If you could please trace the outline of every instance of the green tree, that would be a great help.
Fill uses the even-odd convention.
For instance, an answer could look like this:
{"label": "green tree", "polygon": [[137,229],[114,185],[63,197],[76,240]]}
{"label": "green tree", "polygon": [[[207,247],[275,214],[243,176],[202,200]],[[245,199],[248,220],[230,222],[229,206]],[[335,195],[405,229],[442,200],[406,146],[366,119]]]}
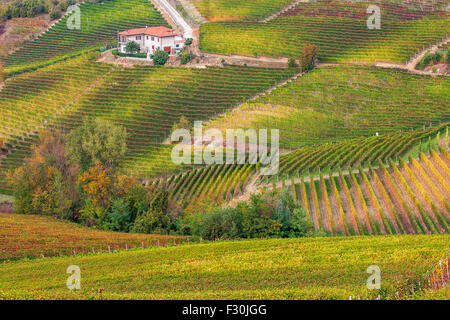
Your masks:
{"label": "green tree", "polygon": [[154,65],[164,65],[168,59],[169,55],[169,53],[168,52],[157,49],[156,52],[150,57],[153,59]]}
{"label": "green tree", "polygon": [[98,118],[93,119],[87,118],[81,126],[71,131],[66,137],[67,149],[68,155],[72,162],[77,163],[83,171],[87,171],[91,167],[99,163],[112,170],[119,168],[121,158],[123,157],[127,149],[126,144],[127,132],[125,128],[121,126],[115,125],[110,121]]}
{"label": "green tree", "polygon": [[125,48],[126,52],[133,54],[138,51],[140,50],[140,45],[134,41],[131,41],[127,43]]}

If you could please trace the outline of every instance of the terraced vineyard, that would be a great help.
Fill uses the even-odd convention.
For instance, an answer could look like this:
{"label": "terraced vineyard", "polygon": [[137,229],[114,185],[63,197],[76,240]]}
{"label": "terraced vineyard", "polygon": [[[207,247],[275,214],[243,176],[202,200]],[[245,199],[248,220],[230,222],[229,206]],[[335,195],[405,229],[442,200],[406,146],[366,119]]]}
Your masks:
{"label": "terraced vineyard", "polygon": [[166,183],[167,189],[170,193],[170,197],[175,200],[179,200],[185,205],[194,205],[206,199],[212,202],[220,202],[228,200],[241,194],[246,186],[257,171],[256,165],[231,165],[224,164],[220,165],[213,165],[199,168],[176,175],[172,175],[170,178],[153,181],[154,184],[162,183]]}
{"label": "terraced vineyard", "polygon": [[65,58],[71,57],[86,51],[98,49],[106,44],[116,45],[118,31],[148,26],[169,26],[161,15],[148,0],[111,0],[97,3],[87,1],[79,5],[80,13],[80,29],[74,28],[69,29],[67,21],[74,13],[67,14],[52,27],[43,34],[25,45],[21,49],[6,57],[3,62],[7,71],[11,73],[18,72]]}
{"label": "terraced vineyard", "polygon": [[450,27],[448,11],[423,11],[411,10],[401,6],[379,4],[382,8],[381,17],[382,24],[381,29],[367,29],[367,3],[337,2],[315,3],[301,3],[296,7],[265,23],[261,22],[245,22],[239,21],[206,23],[201,26],[201,39],[200,46],[203,51],[226,54],[240,54],[250,56],[260,55],[278,57],[282,56],[298,58],[304,45],[308,43],[314,44],[320,47],[319,60],[329,62],[368,62],[372,63],[376,60],[404,63],[430,43],[439,42],[450,34]]}
{"label": "terraced vineyard", "polygon": [[0,212],[0,261],[8,260],[21,259],[26,257],[30,258],[92,253],[99,252],[107,252],[115,250],[124,250],[139,247],[143,247],[172,244],[179,244],[186,241],[186,237],[181,237],[158,235],[131,234],[115,232],[109,232],[97,230],[81,226],[72,222],[58,220],[52,217],[33,215],[9,214]]}
{"label": "terraced vineyard", "polygon": [[436,147],[436,139],[437,135],[442,133],[443,137],[448,131],[448,123],[436,128],[376,136],[368,138],[361,138],[329,144],[325,144],[303,147],[280,157],[280,167],[278,176],[274,176],[273,179],[282,179],[288,177],[294,177],[307,176],[312,173],[317,175],[322,170],[332,171],[337,168],[356,168],[361,165],[365,167],[378,161],[386,162],[390,159],[407,158],[411,155],[417,157],[419,152],[426,151],[433,147]]}
{"label": "terraced vineyard", "polygon": [[407,160],[410,156],[418,157],[421,152],[427,152],[432,148],[437,149],[437,136],[445,137],[448,132],[448,124],[444,124],[440,127],[365,138],[354,139],[337,143],[302,147],[295,151],[281,155],[279,163],[279,173],[270,177],[260,175],[260,165],[231,165],[227,164],[204,166],[178,174],[153,179],[149,183],[155,185],[161,185],[168,190],[172,199],[181,201],[185,205],[195,205],[205,199],[221,203],[237,198],[247,192],[246,188],[250,186],[251,190],[256,191],[258,187],[270,185],[279,181],[288,180],[287,182],[298,180],[302,177],[318,176],[320,172],[330,174],[339,172],[339,168],[350,168],[357,169],[361,166],[365,168],[371,164],[380,161],[386,162],[390,159]]}
{"label": "terraced vineyard", "polygon": [[369,169],[349,170],[326,176],[321,173],[318,177],[301,178],[299,183],[293,179],[289,186],[293,193],[307,211],[317,230],[324,230],[334,235],[338,234],[351,235],[448,233],[450,220],[450,187],[447,181],[450,181],[450,157],[448,152],[445,148],[441,148],[441,155],[431,149],[431,157],[420,152],[420,160],[410,157],[409,162],[402,160],[398,164],[389,159],[388,166],[381,161],[379,167],[369,167]]}
{"label": "terraced vineyard", "polygon": [[450,120],[450,111],[447,104],[450,99],[450,82],[448,77],[435,77],[411,74],[407,72],[360,66],[332,66],[317,69],[300,77],[288,84],[222,115],[209,123],[208,127],[221,129],[234,128],[280,129],[280,147],[297,148],[301,146],[335,142],[339,140],[373,136],[377,134],[385,134],[434,125]]}
{"label": "terraced vineyard", "polygon": [[[155,248],[116,253],[9,262],[3,265],[0,275],[0,299],[153,299],[157,300],[180,299],[323,299],[337,299],[348,300],[350,296],[359,296],[363,299],[375,299],[380,294],[382,299],[406,299],[411,296],[406,293],[399,297],[394,293],[408,283],[423,282],[427,270],[433,266],[449,248],[449,235],[403,235],[401,236],[280,239],[230,241],[185,245],[166,248]],[[82,290],[66,290],[67,270],[69,265],[79,265],[82,273]],[[382,271],[381,290],[368,290],[366,284],[368,275],[365,269],[375,263]],[[416,292],[416,298],[423,294],[430,299],[440,292]],[[449,299],[449,290],[437,295],[443,299]],[[98,292],[98,288],[105,288],[101,296]]]}
{"label": "terraced vineyard", "polygon": [[[184,115],[190,120],[207,119],[222,112],[293,75],[296,70],[235,67],[212,67],[204,69],[143,67],[123,68],[95,62],[96,54],[90,54],[17,76],[7,82],[0,94],[0,134],[6,138],[6,149],[13,151],[0,162],[1,169],[18,167],[29,152],[31,144],[36,141],[37,131],[45,127],[55,127],[67,131],[79,125],[84,117],[103,117],[125,126],[129,131],[128,145],[129,149],[125,166],[136,175],[147,175],[170,171],[176,166],[170,161],[170,147],[162,145],[173,125]],[[0,193],[8,190],[2,184]]]}
{"label": "terraced vineyard", "polygon": [[201,14],[210,21],[220,21],[243,20],[256,20],[278,11],[283,7],[291,3],[293,0],[217,0],[191,0]]}
{"label": "terraced vineyard", "polygon": [[[260,20],[270,15],[278,12],[289,5],[301,1],[287,0],[191,0],[201,14],[210,21],[227,21],[242,20],[249,21]],[[427,11],[432,10],[444,10],[447,4],[446,0],[434,0],[428,5],[422,1],[412,2],[408,3],[408,8]],[[400,5],[405,2],[401,0],[378,0],[372,2],[375,4],[381,4],[385,6]],[[335,1],[332,3],[342,6],[348,5],[350,1]],[[309,2],[316,2],[329,3],[331,0],[317,0]],[[400,8],[395,7],[398,12],[407,11]],[[361,1],[351,1],[354,2],[368,2],[363,0]],[[416,14],[421,16],[421,13]]]}

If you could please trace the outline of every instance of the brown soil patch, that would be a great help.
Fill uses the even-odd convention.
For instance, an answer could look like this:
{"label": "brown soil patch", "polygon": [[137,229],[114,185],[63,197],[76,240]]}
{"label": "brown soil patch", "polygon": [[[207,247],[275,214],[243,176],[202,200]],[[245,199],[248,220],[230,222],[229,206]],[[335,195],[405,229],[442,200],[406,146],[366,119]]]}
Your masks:
{"label": "brown soil patch", "polygon": [[5,55],[11,53],[20,48],[23,43],[37,36],[47,30],[51,23],[51,21],[48,15],[42,15],[32,18],[15,18],[7,21],[4,24],[0,25],[0,43],[2,44],[0,47],[0,55]]}

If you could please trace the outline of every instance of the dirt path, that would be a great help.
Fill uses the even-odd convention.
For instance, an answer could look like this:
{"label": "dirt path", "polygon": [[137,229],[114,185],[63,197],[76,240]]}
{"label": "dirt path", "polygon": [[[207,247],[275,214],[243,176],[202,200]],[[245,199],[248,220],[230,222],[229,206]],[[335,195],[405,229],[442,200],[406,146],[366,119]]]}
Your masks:
{"label": "dirt path", "polygon": [[[249,200],[252,193],[256,193],[260,189],[268,188],[266,189],[272,189],[274,185],[273,183],[259,184],[256,182],[262,177],[257,173],[246,186],[242,194],[235,198],[230,201],[230,204],[234,204],[240,201],[245,201]],[[287,188],[293,184],[297,184],[301,183],[302,179],[301,178],[288,179],[290,180],[280,181],[275,183],[275,188],[279,189],[283,187],[283,183]],[[311,183],[311,177],[306,177],[302,181]],[[320,181],[320,176],[313,177],[313,181]],[[330,177],[339,177],[339,173],[335,172]],[[343,171],[343,175],[348,175],[350,171],[347,170]],[[330,175],[328,174],[322,176],[325,179],[329,179]],[[352,170],[353,173],[359,173],[359,169],[354,169],[356,170]],[[369,168],[365,168],[363,172],[369,172]]]}
{"label": "dirt path", "polygon": [[167,0],[151,0],[154,5],[158,8],[161,13],[165,13],[164,17],[168,16],[175,26],[179,29],[183,31],[183,34],[185,39],[192,38],[193,36],[193,30],[191,27],[184,19],[176,9],[172,6],[171,6]]}
{"label": "dirt path", "polygon": [[435,53],[438,49],[439,46],[444,45],[450,43],[450,36],[447,36],[447,38],[434,45],[433,45],[429,48],[425,49],[413,58],[406,64],[406,68],[410,71],[420,71],[415,69],[415,67],[420,60],[424,57],[427,52]]}
{"label": "dirt path", "polygon": [[429,71],[419,70],[415,69],[415,67],[420,60],[429,52],[433,53],[437,51],[440,46],[450,43],[450,35],[444,39],[436,44],[424,49],[414,56],[410,61],[405,64],[392,63],[386,62],[376,62],[374,65],[378,67],[385,68],[401,69],[406,70],[410,72],[418,74],[431,75],[446,74],[445,71],[442,73]]}

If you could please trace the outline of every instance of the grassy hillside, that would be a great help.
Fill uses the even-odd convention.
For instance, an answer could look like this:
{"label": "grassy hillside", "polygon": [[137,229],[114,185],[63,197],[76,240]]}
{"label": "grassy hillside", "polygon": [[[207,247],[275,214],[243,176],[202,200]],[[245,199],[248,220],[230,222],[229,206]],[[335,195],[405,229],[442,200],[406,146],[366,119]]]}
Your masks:
{"label": "grassy hillside", "polygon": [[159,241],[160,245],[174,242],[179,243],[185,240],[184,238],[168,236],[124,233],[116,232],[108,232],[89,228],[70,222],[62,220],[57,220],[51,217],[35,215],[24,215],[0,213],[0,260],[13,259],[17,259],[27,257],[70,255],[75,251],[76,254],[92,252],[92,248],[96,251],[108,251],[108,245],[112,250],[141,247],[154,246]]}
{"label": "grassy hillside", "polygon": [[300,3],[297,7],[266,23],[258,22],[243,22],[239,21],[206,23],[201,26],[201,49],[205,51],[226,54],[239,54],[251,56],[260,55],[279,57],[279,56],[299,58],[303,46],[308,43],[314,44],[320,47],[319,60],[333,62],[351,62],[355,61],[370,62],[377,60],[403,63],[424,47],[441,40],[450,33],[450,27],[448,13],[444,11],[436,12],[424,12],[392,6],[382,6],[381,21],[381,29],[368,30],[367,21],[368,16],[366,12],[368,4],[332,2],[320,3]]}
{"label": "grassy hillside", "polygon": [[221,21],[244,20],[258,20],[278,11],[283,7],[291,3],[293,0],[191,0],[201,14],[210,21]]}
{"label": "grassy hillside", "polygon": [[66,22],[74,13],[67,14],[52,27],[34,40],[24,45],[21,49],[6,57],[3,62],[8,73],[18,72],[54,61],[73,56],[89,50],[98,49],[106,44],[117,45],[117,32],[133,28],[164,25],[170,27],[161,15],[148,0],[112,0],[95,3],[88,1],[79,5],[80,13],[80,29],[69,29]]}
{"label": "grassy hillside", "polygon": [[296,72],[291,69],[252,68],[231,66],[223,67],[209,67],[204,69],[147,67],[124,68],[95,62],[96,54],[90,54],[17,76],[7,82],[0,94],[0,135],[6,138],[6,144],[13,152],[0,162],[0,169],[14,168],[21,164],[24,157],[30,153],[30,146],[36,142],[38,130],[51,126],[67,131],[79,125],[84,117],[88,116],[105,118],[128,128],[128,149],[125,166],[136,175],[149,175],[173,170],[175,166],[170,159],[170,149],[162,144],[171,131],[173,125],[184,115],[190,120],[206,120],[244,101],[259,92],[268,89]]}
{"label": "grassy hillside", "polygon": [[212,128],[276,128],[280,130],[280,143],[281,147],[296,148],[305,145],[319,144],[353,138],[389,133],[418,128],[450,120],[448,104],[450,97],[450,81],[448,77],[436,77],[417,75],[400,71],[358,66],[331,66],[317,69],[296,79],[287,85],[279,88],[224,115],[208,124]]}
{"label": "grassy hillside", "polygon": [[[294,2],[294,0],[191,0],[202,15],[210,21],[226,21],[243,20],[248,21],[259,20],[277,12],[284,7]],[[443,10],[446,6],[446,0],[424,0],[420,1],[408,2],[407,4],[409,9],[438,9]],[[378,0],[370,2],[375,4],[392,5],[400,5],[406,2],[403,0]],[[349,1],[340,0],[342,1],[334,1],[335,4],[348,8]],[[330,2],[330,0],[315,0],[315,2]],[[368,2],[363,0],[361,2]]]}
{"label": "grassy hillside", "polygon": [[238,165],[216,164],[202,167],[161,178],[157,178],[152,181],[153,185],[164,184],[169,192],[171,197],[184,203],[194,205],[205,199],[219,202],[233,199],[243,194],[246,188],[257,178],[256,184],[267,185],[285,179],[289,184],[292,179],[297,180],[302,177],[307,179],[311,176],[317,177],[321,171],[323,174],[338,173],[340,168],[347,171],[349,167],[357,171],[361,165],[366,169],[371,164],[376,164],[380,161],[386,163],[390,159],[408,160],[410,156],[418,158],[420,152],[426,152],[431,148],[438,149],[436,139],[439,133],[444,139],[440,144],[445,144],[445,137],[447,130],[447,123],[439,127],[422,130],[410,131],[356,139],[346,140],[336,143],[329,143],[318,145],[306,146],[280,156],[278,174],[268,177],[259,175],[261,170],[255,165],[248,164]]}
{"label": "grassy hillside", "polygon": [[[104,254],[72,257],[39,259],[28,261],[9,262],[3,265],[0,275],[0,299],[91,299],[100,298],[96,290],[104,287],[103,298],[108,299],[345,299],[358,295],[363,299],[381,295],[383,299],[392,298],[399,287],[405,286],[407,281],[422,280],[427,270],[437,263],[449,247],[449,235],[434,236],[399,236],[285,239],[209,243]],[[66,288],[66,270],[69,265],[78,265],[81,270],[81,290],[72,292]],[[372,265],[377,265],[381,270],[381,290],[370,291],[365,287],[368,276],[366,269]],[[444,298],[449,299],[448,292],[442,294]]]}
{"label": "grassy hillside", "polygon": [[389,167],[382,165],[378,168],[351,170],[344,173],[340,169],[339,174],[328,175],[322,174],[315,178],[296,180],[287,181],[291,190],[307,211],[318,230],[325,230],[333,234],[353,235],[358,234],[393,234],[448,233],[450,224],[449,184],[445,181],[450,180],[450,174],[448,153],[440,155],[433,151],[429,158],[422,154],[419,160],[411,158],[409,162],[402,161],[399,165],[390,160]]}
{"label": "grassy hillside", "polygon": [[284,179],[287,177],[306,177],[311,173],[315,175],[319,174],[319,167],[322,171],[331,171],[338,168],[357,168],[361,165],[364,167],[379,161],[386,162],[390,159],[400,159],[407,160],[411,155],[415,158],[419,158],[419,152],[425,152],[432,148],[438,149],[436,138],[442,136],[445,140],[440,142],[444,145],[449,123],[445,123],[437,127],[431,128],[424,130],[407,131],[377,136],[375,135],[368,138],[360,138],[345,140],[339,142],[322,144],[302,147],[292,152],[285,154],[280,157],[280,167],[279,174],[272,179]]}

